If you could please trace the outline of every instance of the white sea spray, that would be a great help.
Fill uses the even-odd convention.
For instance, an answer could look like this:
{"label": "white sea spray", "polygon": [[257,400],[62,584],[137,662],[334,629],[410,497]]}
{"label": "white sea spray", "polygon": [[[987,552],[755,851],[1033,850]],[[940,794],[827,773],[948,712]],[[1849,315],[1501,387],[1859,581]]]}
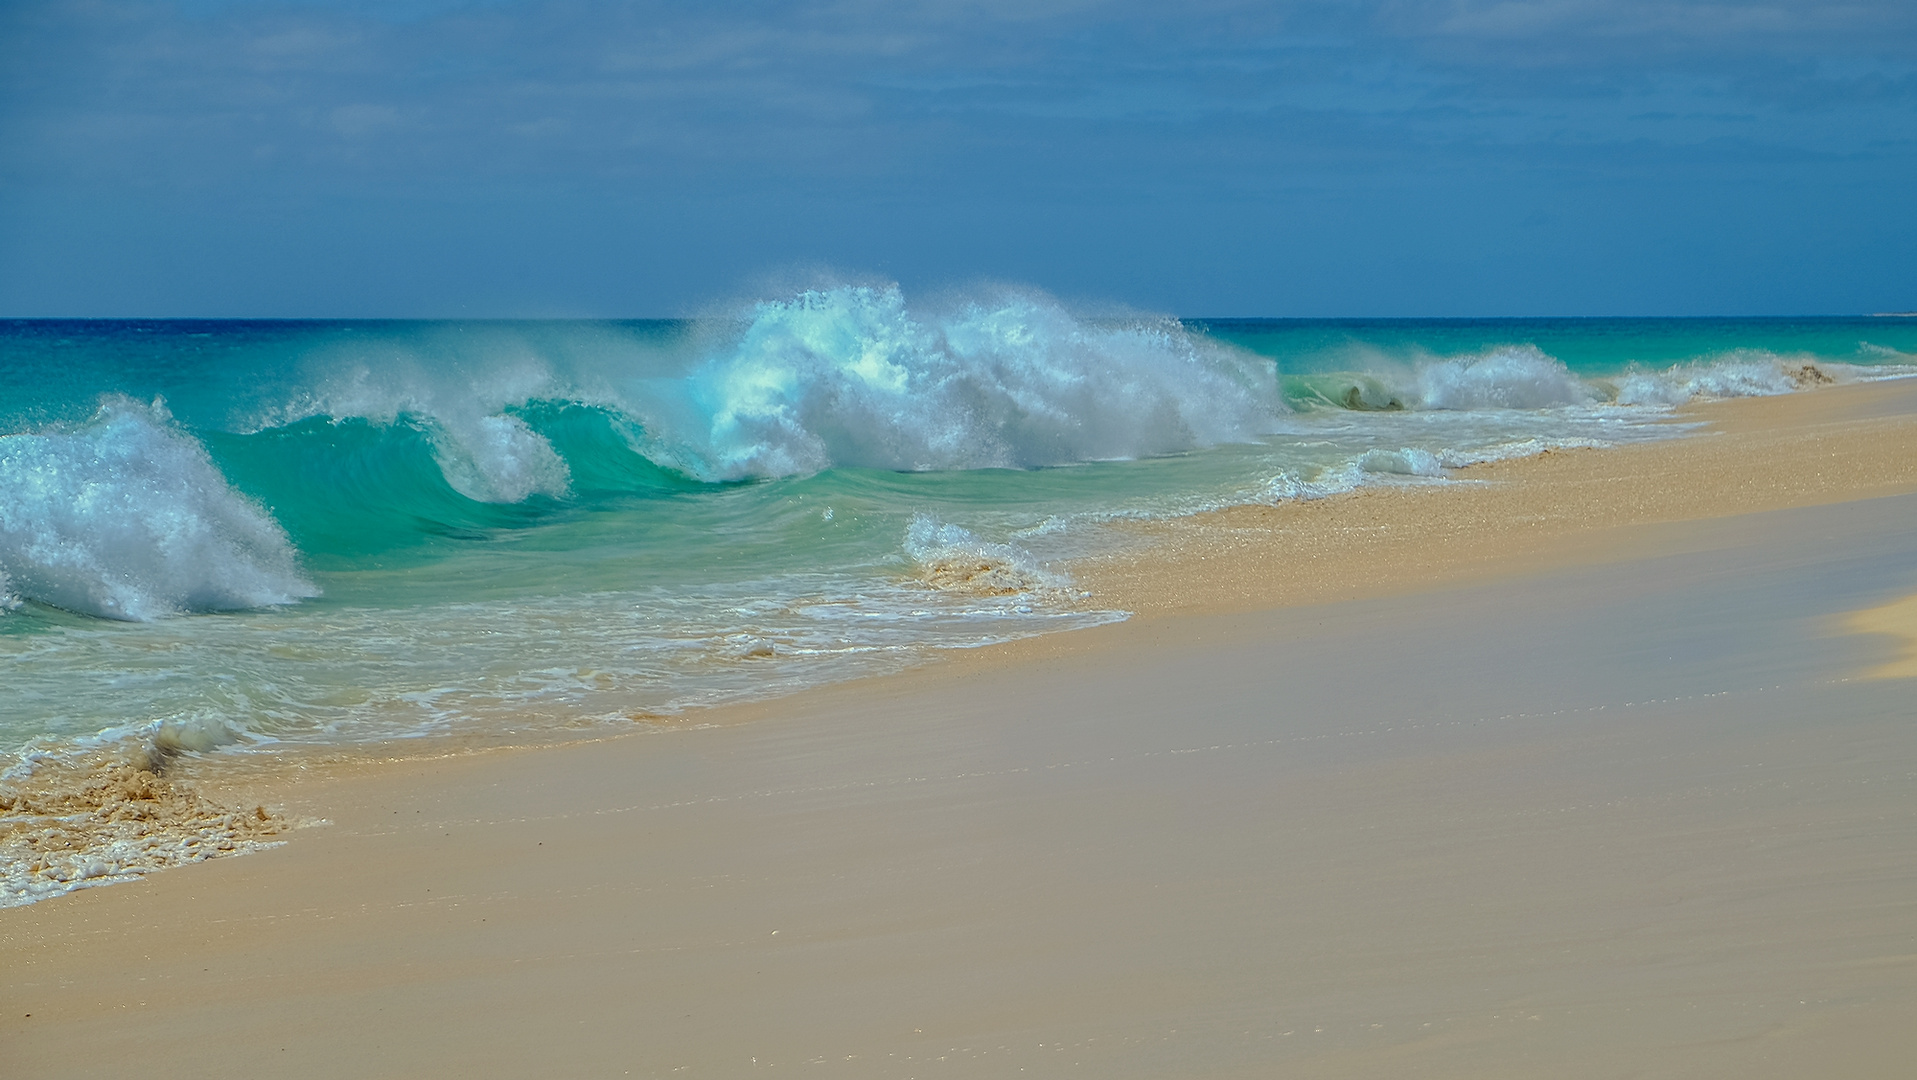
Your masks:
{"label": "white sea spray", "polygon": [[1418,365],[1409,396],[1417,408],[1455,410],[1494,408],[1509,409],[1539,409],[1588,403],[1600,397],[1597,391],[1574,376],[1562,362],[1531,345],[1499,347],[1473,356],[1432,360]]}
{"label": "white sea spray", "polygon": [[189,611],[242,609],[289,603],[319,592],[300,572],[285,534],[267,513],[232,489],[198,441],[172,427],[164,405],[109,396],[90,421],[75,428],[0,436],[0,565],[5,567],[8,594],[85,614],[136,622]]}
{"label": "white sea spray", "polygon": [[656,411],[646,419],[663,453],[706,479],[801,475],[836,466],[929,470],[1024,467],[1143,457],[1256,438],[1284,411],[1271,363],[1194,336],[1172,320],[1086,321],[1036,293],[1011,291],[974,297],[941,309],[914,311],[897,287],[840,286],[756,305],[740,338],[696,371],[689,382],[690,408]]}

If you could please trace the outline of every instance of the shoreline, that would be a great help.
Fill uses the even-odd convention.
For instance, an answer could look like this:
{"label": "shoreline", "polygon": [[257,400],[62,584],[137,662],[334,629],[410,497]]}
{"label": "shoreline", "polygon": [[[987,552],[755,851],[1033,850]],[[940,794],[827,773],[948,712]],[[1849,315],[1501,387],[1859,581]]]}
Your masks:
{"label": "shoreline", "polygon": [[[1753,1022],[1725,993],[1769,994],[1742,928],[1797,942],[1792,980],[1828,952],[1875,989],[1757,1040],[1776,1063],[1848,1041],[1873,1053],[1907,1050],[1870,1018],[1917,1000],[1910,958],[1854,956],[1896,936],[1882,891],[1912,878],[1900,763],[1917,757],[1884,684],[1854,676],[1896,652],[1884,638],[1837,637],[1835,597],[1897,603],[1893,582],[1854,581],[1818,564],[1820,544],[1861,566],[1908,566],[1901,535],[1917,490],[1917,379],[1693,406],[1712,432],[1630,448],[1556,453],[1465,470],[1482,484],[1379,490],[1138,527],[1159,545],[1073,568],[1099,601],[1137,612],[1131,621],[951,654],[914,670],[713,709],[653,734],[395,760],[326,761],[250,776],[181,770],[213,799],[331,821],[277,849],[0,912],[2,1038],[42,1075],[88,1072],[88,1051],[219,1075],[260,1068],[291,1023],[314,1075],[375,1066],[425,1073],[508,1075],[531,1060],[500,1042],[511,1035],[582,1076],[621,1061],[667,1076],[678,1058],[725,1076],[728,1030],[791,1066],[827,1044],[863,1047],[843,1072],[886,1076],[878,1050],[930,1069],[937,1048],[987,1071],[1055,1042],[1117,1074],[1153,1075],[1124,1031],[1157,1033],[1174,1071],[1233,1076],[1282,1060],[1315,1075],[1370,1075],[1417,1060],[1444,1074],[1520,1074],[1519,1060],[1588,1061],[1591,1076],[1640,1051],[1671,1073]],[[1559,998],[1579,987],[1634,984],[1643,964],[1548,978],[1529,956],[1552,938],[1593,965],[1615,914],[1509,872],[1498,845],[1544,868],[1570,835],[1595,862],[1557,868],[1655,926],[1663,885],[1729,835],[1790,835],[1795,819],[1836,831],[1835,854],[1784,846],[1846,888],[1844,950],[1777,927],[1806,914],[1773,896],[1790,864],[1750,862],[1685,902],[1702,908],[1659,946],[1744,958],[1686,972],[1710,1018]],[[1499,1006],[1555,994],[1546,1041],[1485,1018],[1425,1034],[1444,991],[1535,970],[1534,986]],[[1806,819],[1773,777],[1744,792],[1723,771],[1763,768],[1796,739],[1792,711],[1833,695],[1856,719],[1784,768],[1826,800]],[[602,996],[639,1002],[649,1050],[608,1029],[574,1040],[562,1017],[612,1021]],[[1303,992],[1329,993],[1341,1043],[1296,1053]],[[1471,943],[1447,959],[1392,928],[1414,884],[1434,939]],[[1697,643],[1638,625],[1644,608],[1678,619],[1742,610]],[[1544,936],[1507,957],[1473,903]],[[1233,959],[1233,947],[1302,974],[1295,994]],[[348,1019],[397,1042],[329,1047],[322,1032]],[[434,1027],[468,1005],[496,1027],[462,1036]],[[1466,646],[1475,634],[1549,669],[1536,673]],[[1601,679],[1536,643],[1562,640],[1609,669]],[[1394,940],[1414,954],[1397,992],[1380,949]],[[1012,987],[1020,1009],[998,1008],[966,987]],[[1548,818],[1560,795],[1612,809]],[[131,977],[169,987],[130,1012]],[[1209,911],[1204,927],[1162,923],[1164,910]],[[204,1004],[234,999],[226,984],[247,988],[247,1017]],[[1478,879],[1533,902],[1525,909],[1472,889]],[[116,942],[140,927],[176,927],[163,941]],[[1600,1053],[1597,1020],[1634,1033]],[[1653,838],[1655,872],[1619,842]],[[1347,945],[1335,956],[1312,951],[1312,927]],[[1871,813],[1902,831],[1841,831]],[[394,995],[421,985],[447,997],[445,1006]],[[1686,663],[1633,652],[1644,636]],[[1880,787],[1844,803],[1863,768]],[[531,1028],[501,1012],[513,1003],[548,1026]],[[1777,588],[1830,577],[1815,597]],[[1717,702],[1763,718],[1753,733]],[[1260,712],[1273,693],[1304,711]],[[1510,831],[1533,819],[1573,833]]]}
{"label": "shoreline", "polygon": [[[1598,449],[1560,450],[1457,469],[1456,478],[1477,483],[1390,488],[1368,487],[1322,499],[1228,508],[1185,519],[1139,524],[1133,530],[1157,542],[1146,552],[1086,560],[1073,576],[1104,602],[1144,615],[1229,611],[1359,598],[1511,571],[1514,559],[1527,569],[1603,557],[1606,529],[1710,519],[1791,506],[1817,505],[1917,490],[1909,455],[1917,453],[1910,414],[1917,411],[1917,377],[1768,396],[1696,403],[1679,411],[1673,422],[1702,422],[1705,429],[1669,440]],[[1320,570],[1354,566],[1363,572],[1333,579]],[[1766,455],[1763,468],[1748,467],[1750,455]]]}
{"label": "shoreline", "polygon": [[[1627,557],[1661,541],[1621,540],[1631,527],[1667,526],[1743,513],[1917,491],[1917,408],[1917,375],[1808,389],[1784,395],[1697,402],[1676,411],[1669,422],[1700,429],[1664,440],[1593,449],[1562,449],[1457,468],[1445,484],[1362,487],[1320,498],[1214,509],[1183,517],[1113,525],[1134,538],[1117,553],[1074,560],[1066,569],[1093,606],[1127,611],[1127,619],[1101,626],[1048,632],[974,648],[940,650],[897,670],[647,717],[631,730],[550,730],[423,737],[341,745],[282,746],[260,753],[199,755],[111,746],[17,795],[60,810],[118,817],[128,789],[158,793],[140,816],[161,826],[160,842],[204,841],[217,859],[284,843],[325,815],[282,811],[281,787],[305,776],[483,754],[526,752],[761,720],[834,691],[873,684],[1012,666],[1129,639],[1137,625],[1155,620],[1324,604],[1425,591],[1511,574]],[[1753,452],[1787,456],[1787,464],[1753,472],[1741,464]],[[159,871],[138,869],[99,884],[127,884]],[[1729,476],[1739,482],[1719,487],[1696,478]],[[165,869],[202,861],[197,854]]]}

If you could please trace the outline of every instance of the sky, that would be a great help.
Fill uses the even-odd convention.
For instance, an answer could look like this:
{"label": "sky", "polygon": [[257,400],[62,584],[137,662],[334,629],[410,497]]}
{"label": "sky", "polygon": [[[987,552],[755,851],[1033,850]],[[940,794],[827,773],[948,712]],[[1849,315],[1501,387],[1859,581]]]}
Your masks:
{"label": "sky", "polygon": [[1907,0],[1708,2],[1649,0],[1187,0],[739,3],[458,0],[47,0],[0,0],[0,316],[411,317],[675,317],[824,280],[898,281],[910,292],[1025,283],[1079,305],[1203,316],[1817,315],[1917,308],[1917,4]]}

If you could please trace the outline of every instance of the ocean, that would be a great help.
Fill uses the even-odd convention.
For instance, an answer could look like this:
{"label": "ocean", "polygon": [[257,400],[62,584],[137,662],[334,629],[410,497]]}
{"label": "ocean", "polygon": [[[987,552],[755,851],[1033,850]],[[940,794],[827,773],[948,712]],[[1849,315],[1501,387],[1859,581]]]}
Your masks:
{"label": "ocean", "polygon": [[1125,618],[1073,585],[1071,560],[1140,542],[1121,523],[1241,504],[1324,497],[1363,485],[1457,485],[1461,466],[1542,451],[1684,436],[1672,410],[1694,398],[1787,393],[1809,385],[1917,372],[1917,320],[1896,318],[1343,320],[1212,319],[1077,313],[1039,293],[1003,288],[917,301],[895,287],[845,285],[774,298],[701,318],[658,321],[5,321],[0,334],[0,784],[68,754],[128,743],[208,755],[444,737],[535,739],[622,730],[695,715],[696,708],[900,668],[938,653]]}

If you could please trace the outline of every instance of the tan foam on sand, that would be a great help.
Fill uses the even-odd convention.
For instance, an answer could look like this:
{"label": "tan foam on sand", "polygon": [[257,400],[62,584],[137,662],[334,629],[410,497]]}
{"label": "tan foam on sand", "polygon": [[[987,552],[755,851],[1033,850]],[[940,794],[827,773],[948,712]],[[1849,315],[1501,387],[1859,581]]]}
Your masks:
{"label": "tan foam on sand", "polygon": [[286,818],[257,805],[251,809],[236,809],[210,801],[179,780],[166,776],[165,759],[146,753],[103,752],[89,757],[42,763],[26,777],[0,785],[0,906],[11,906],[86,885],[126,879],[160,869],[270,847],[290,825]]}
{"label": "tan foam on sand", "polygon": [[1050,586],[1030,573],[1002,560],[980,554],[962,552],[929,559],[922,566],[920,577],[926,584],[943,591],[985,596],[1008,596],[1047,590]]}
{"label": "tan foam on sand", "polygon": [[1846,628],[1855,633],[1886,635],[1900,639],[1901,653],[1899,658],[1869,671],[1867,676],[1878,679],[1917,677],[1917,593],[1883,606],[1854,613],[1845,620]]}

